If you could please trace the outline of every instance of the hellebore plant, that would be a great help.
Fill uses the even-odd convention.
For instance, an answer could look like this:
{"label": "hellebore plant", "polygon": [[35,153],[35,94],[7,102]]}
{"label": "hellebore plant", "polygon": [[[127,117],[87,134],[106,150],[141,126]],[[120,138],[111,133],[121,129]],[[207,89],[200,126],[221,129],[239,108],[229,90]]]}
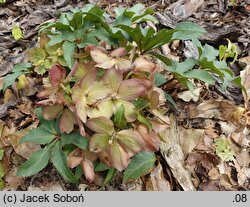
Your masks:
{"label": "hellebore plant", "polygon": [[[197,25],[192,23],[179,23],[175,29],[164,29],[158,32],[148,25],[144,27],[141,23],[151,22],[158,23],[152,15],[153,11],[149,9],[144,10],[143,5],[139,4],[130,9],[120,8],[115,10],[116,16],[113,22],[108,24],[107,14],[96,5],[87,5],[81,9],[75,9],[68,13],[63,13],[58,21],[44,24],[40,31],[39,47],[29,50],[27,59],[32,62],[35,72],[43,76],[44,89],[37,94],[38,99],[37,106],[42,108],[42,118],[39,114],[40,125],[23,138],[22,142],[30,141],[43,145],[39,153],[35,153],[19,168],[18,175],[29,176],[40,171],[41,167],[33,169],[34,162],[41,162],[42,168],[46,166],[51,156],[51,161],[63,177],[70,182],[76,182],[77,178],[83,173],[88,181],[93,182],[96,170],[108,170],[112,175],[115,170],[121,171],[125,170],[126,180],[132,177],[137,178],[151,170],[154,166],[155,159],[154,152],[159,151],[160,141],[158,134],[170,126],[166,114],[165,93],[156,82],[166,83],[166,78],[159,73],[164,69],[169,70],[182,83],[190,89],[194,86],[191,78],[213,83],[214,79],[211,72],[220,70],[219,75],[224,79],[230,80],[230,75],[225,67],[214,62],[215,57],[207,57],[208,53],[204,50],[209,47],[203,48],[197,38],[206,32]],[[155,49],[176,39],[184,40],[192,39],[200,53],[200,60],[189,58],[183,63],[177,63],[158,53]],[[196,64],[212,66],[206,69],[193,69]],[[155,58],[159,59],[165,64],[166,68],[162,68],[156,64]],[[138,164],[129,164],[134,162],[148,163],[146,166]],[[53,131],[49,123],[53,123]],[[132,169],[136,165],[138,169]],[[146,159],[146,162],[140,159]]]}

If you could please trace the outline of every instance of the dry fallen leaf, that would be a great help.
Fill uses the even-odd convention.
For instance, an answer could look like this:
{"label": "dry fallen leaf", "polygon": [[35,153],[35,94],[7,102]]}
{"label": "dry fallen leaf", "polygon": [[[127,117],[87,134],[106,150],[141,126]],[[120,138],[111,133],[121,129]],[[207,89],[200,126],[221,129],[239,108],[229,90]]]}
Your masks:
{"label": "dry fallen leaf", "polygon": [[164,177],[164,173],[162,167],[163,166],[159,163],[155,169],[151,172],[148,181],[146,183],[146,191],[171,191],[171,187],[169,181]]}
{"label": "dry fallen leaf", "polygon": [[199,117],[206,118],[213,118],[225,121],[230,121],[237,125],[239,125],[244,124],[242,118],[243,114],[245,110],[243,107],[239,106],[235,106],[235,104],[227,102],[228,101],[218,101],[212,100],[214,101],[205,101],[200,104],[196,107],[193,107],[189,109],[189,118],[195,118]]}
{"label": "dry fallen leaf", "polygon": [[199,129],[195,129],[191,128],[192,129],[186,129],[180,126],[179,128],[180,132],[180,145],[185,157],[189,154],[200,141],[204,136],[205,134],[204,130]]}
{"label": "dry fallen leaf", "polygon": [[25,178],[23,177],[16,176],[17,169],[18,169],[17,167],[13,165],[11,170],[7,173],[6,172],[5,178],[6,184],[4,189],[2,190],[5,191],[16,191],[18,187],[24,184],[24,182]]}
{"label": "dry fallen leaf", "polygon": [[195,103],[196,102],[199,100],[201,90],[202,90],[201,86],[200,88],[196,88],[192,93],[190,90],[181,92],[178,94],[178,98],[179,98],[186,102],[190,102],[192,99]]}
{"label": "dry fallen leaf", "polygon": [[28,191],[64,191],[64,190],[60,184],[59,182],[50,182],[52,183],[47,183],[46,187],[45,185],[44,187],[43,185],[38,187],[36,186],[30,185],[27,190]]}
{"label": "dry fallen leaf", "polygon": [[185,191],[191,191],[195,190],[195,188],[192,182],[191,177],[191,173],[185,168],[184,164],[184,160],[185,158],[182,150],[180,145],[179,144],[180,135],[179,133],[179,129],[176,125],[176,120],[175,118],[172,114],[170,117],[170,128],[165,130],[164,132],[159,133],[159,134],[162,139],[161,145],[160,147],[160,151],[166,161],[170,167],[173,174],[176,179],[180,184]]}
{"label": "dry fallen leaf", "polygon": [[144,185],[141,179],[139,179],[135,180],[129,181],[126,183],[126,187],[128,191],[143,191]]}
{"label": "dry fallen leaf", "polygon": [[27,159],[32,155],[32,153],[40,149],[41,148],[40,145],[33,143],[29,142],[21,144],[19,144],[20,140],[32,129],[37,127],[38,123],[39,122],[35,122],[27,128],[22,130],[18,131],[13,127],[14,128],[9,128],[6,126],[4,127],[3,132],[1,138],[1,140],[3,144],[3,146],[12,146],[16,153]]}
{"label": "dry fallen leaf", "polygon": [[246,108],[247,108],[248,102],[250,98],[250,56],[246,56],[248,57],[244,57],[239,59],[239,63],[242,68],[244,68],[245,69],[241,71],[240,74],[241,79],[241,83],[244,87],[246,89],[246,93],[245,94],[243,90],[243,95],[245,103]]}

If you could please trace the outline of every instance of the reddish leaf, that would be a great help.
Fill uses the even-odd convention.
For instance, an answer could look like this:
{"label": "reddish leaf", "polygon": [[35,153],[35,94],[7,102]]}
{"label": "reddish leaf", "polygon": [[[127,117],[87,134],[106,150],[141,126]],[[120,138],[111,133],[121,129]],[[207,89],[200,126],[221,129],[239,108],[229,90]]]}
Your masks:
{"label": "reddish leaf", "polygon": [[49,72],[49,75],[52,86],[56,86],[59,85],[60,81],[61,83],[63,79],[64,81],[66,74],[66,72],[65,67],[64,69],[61,65],[57,64],[54,64],[56,65],[53,65]]}
{"label": "reddish leaf", "polygon": [[155,69],[156,65],[155,67],[155,64],[148,60],[144,57],[143,56],[139,56],[134,62],[134,66],[135,66],[134,70],[137,71],[142,72],[140,71],[152,73]]}
{"label": "reddish leaf", "polygon": [[95,174],[94,169],[93,162],[89,161],[91,160],[85,159],[81,162],[81,167],[87,180],[90,182],[94,182],[93,181],[95,177]]}
{"label": "reddish leaf", "polygon": [[104,77],[104,81],[111,87],[113,93],[116,94],[119,88],[119,87],[123,80],[123,75],[121,71],[114,69],[108,69]]}
{"label": "reddish leaf", "polygon": [[117,58],[117,60],[115,62],[115,68],[122,71],[128,71],[128,70],[133,68],[133,64],[128,60],[123,58]]}
{"label": "reddish leaf", "polygon": [[87,121],[86,126],[91,129],[91,130],[95,132],[102,133],[109,135],[113,135],[112,134],[114,130],[114,127],[113,122],[109,119],[105,117],[99,117],[95,118],[92,118]]}
{"label": "reddish leaf", "polygon": [[122,47],[121,47],[119,48],[118,48],[112,51],[111,54],[112,57],[118,57],[118,58],[126,55],[127,53],[126,49]]}
{"label": "reddish leaf", "polygon": [[120,98],[126,100],[134,100],[138,98],[139,96],[143,96],[145,94],[145,90],[146,90],[145,86],[140,80],[133,78],[132,79],[124,80],[121,84],[118,91],[118,97],[116,98]]}
{"label": "reddish leaf", "polygon": [[67,158],[67,163],[70,168],[74,168],[81,164],[82,160],[83,162],[84,157],[82,153],[82,150],[79,148],[76,149],[69,154]]}
{"label": "reddish leaf", "polygon": [[84,124],[85,122],[86,124],[87,119],[86,108],[87,103],[86,105],[86,97],[82,95],[83,96],[79,96],[75,103],[76,105],[76,112],[78,116]]}
{"label": "reddish leaf", "polygon": [[129,155],[128,154],[117,142],[113,142],[109,149],[109,153],[112,161],[113,166],[118,170],[121,171],[125,169],[128,165],[130,161]]}
{"label": "reddish leaf", "polygon": [[107,152],[107,150],[103,151],[102,151],[98,153],[98,156],[101,162],[105,163],[107,166],[111,168],[112,166],[112,161],[110,156]]}
{"label": "reddish leaf", "polygon": [[137,129],[137,130],[141,136],[139,136],[137,137],[141,145],[144,150],[144,151],[151,152],[155,152],[159,150],[160,142],[160,140],[156,133],[153,131],[149,132],[147,128],[143,125],[139,125]]}
{"label": "reddish leaf", "polygon": [[95,48],[91,50],[90,53],[91,56],[96,63],[99,63],[96,66],[100,68],[107,69],[111,68],[113,67],[115,63],[115,59],[111,57],[107,56],[109,55],[105,53],[99,48]]}
{"label": "reddish leaf", "polygon": [[64,110],[60,119],[59,123],[59,127],[61,132],[64,133],[64,132],[68,134],[73,131],[75,123],[76,125],[77,123],[77,121],[75,115],[68,109],[64,109]]}

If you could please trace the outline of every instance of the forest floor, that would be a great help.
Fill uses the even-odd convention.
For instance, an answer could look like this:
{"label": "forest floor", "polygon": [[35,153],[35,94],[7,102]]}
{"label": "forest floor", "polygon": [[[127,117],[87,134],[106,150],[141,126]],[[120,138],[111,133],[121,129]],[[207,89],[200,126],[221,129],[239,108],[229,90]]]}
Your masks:
{"label": "forest floor", "polygon": [[[29,155],[36,150],[35,146],[29,144],[23,145],[18,144],[20,140],[31,126],[39,125],[34,113],[37,92],[42,89],[36,76],[29,88],[19,91],[15,87],[11,87],[4,92],[0,90],[0,149],[4,149],[5,154],[1,160],[4,172],[2,186],[3,190],[52,190],[56,191],[67,190],[102,190],[111,191],[124,190],[137,191],[145,190],[149,191],[156,190],[164,191],[177,190],[197,190],[201,191],[212,190],[250,190],[250,129],[245,120],[239,119],[236,113],[242,109],[249,112],[248,97],[243,96],[241,89],[233,85],[229,85],[226,90],[222,92],[219,79],[214,87],[203,84],[198,85],[195,96],[170,76],[166,84],[162,88],[175,100],[176,108],[169,103],[168,112],[170,117],[171,125],[169,132],[172,136],[172,143],[173,149],[180,149],[181,153],[164,156],[160,151],[156,153],[158,159],[154,170],[137,180],[122,184],[122,173],[118,173],[112,181],[104,187],[100,189],[101,184],[106,176],[100,172],[93,183],[89,183],[83,177],[78,185],[65,182],[51,164],[35,176],[25,178],[16,176],[16,171]],[[25,60],[25,51],[37,44],[37,34],[39,26],[46,21],[58,18],[59,14],[75,7],[81,7],[88,3],[96,3],[108,12],[114,15],[114,8],[121,5],[127,7],[132,6],[136,3],[141,3],[148,7],[152,7],[156,12],[156,16],[160,22],[157,28],[174,28],[178,21],[191,21],[197,23],[208,31],[200,40],[204,44],[209,44],[218,49],[220,45],[228,45],[226,38],[237,46],[238,58],[234,63],[228,58],[228,66],[236,76],[241,75],[247,80],[250,72],[250,0],[238,0],[233,1],[227,0],[180,0],[176,1],[156,0],[143,0],[139,1],[133,0],[53,0],[7,0],[6,3],[0,3],[0,88],[2,88],[3,78],[12,71],[12,66]],[[233,153],[234,160],[225,162],[216,154],[215,145],[215,139],[223,137],[230,139],[230,149]],[[176,60],[182,59],[183,53],[191,50],[187,42],[176,41],[161,49]],[[11,31],[13,22],[18,22],[25,36],[20,40],[16,41],[12,36]]]}

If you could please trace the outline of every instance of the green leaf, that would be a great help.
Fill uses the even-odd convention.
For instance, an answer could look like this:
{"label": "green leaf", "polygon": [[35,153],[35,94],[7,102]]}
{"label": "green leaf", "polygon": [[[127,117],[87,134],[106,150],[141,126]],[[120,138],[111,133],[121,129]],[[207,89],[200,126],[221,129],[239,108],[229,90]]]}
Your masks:
{"label": "green leaf", "polygon": [[4,77],[3,84],[3,91],[4,91],[10,86],[14,83],[15,83],[15,80],[20,76],[27,73],[28,72],[18,71],[17,72],[10,74],[8,74],[8,75]]}
{"label": "green leaf", "polygon": [[22,143],[29,142],[33,142],[39,144],[47,144],[53,141],[55,137],[55,134],[53,134],[47,131],[44,127],[40,125],[39,127],[30,131],[29,132],[28,134],[21,139],[20,144]]}
{"label": "green leaf", "polygon": [[4,150],[2,149],[0,149],[0,191],[1,189],[1,182],[4,175],[4,171],[3,166],[1,161],[4,155]]}
{"label": "green leaf", "polygon": [[21,71],[24,72],[28,72],[28,69],[32,67],[32,64],[29,62],[21,62],[23,63],[18,63],[14,66],[12,72],[14,72],[12,73]]}
{"label": "green leaf", "polygon": [[174,34],[173,35],[171,40],[179,39],[182,40],[192,39],[197,38],[201,36],[206,33],[206,30],[201,27],[198,25],[194,23],[190,22],[180,22],[182,23],[177,23]]}
{"label": "green leaf", "polygon": [[45,60],[47,56],[47,54],[45,50],[41,48],[37,47],[38,48],[33,48],[29,50],[28,51],[28,58],[33,64],[35,66],[43,65]]}
{"label": "green leaf", "polygon": [[172,61],[172,66],[168,67],[169,71],[172,71],[180,74],[184,74],[186,72],[190,70],[196,65],[198,61],[192,58],[189,58],[185,60],[186,61],[180,63],[176,61]]}
{"label": "green leaf", "polygon": [[121,105],[117,111],[116,112],[114,118],[114,122],[117,127],[121,129],[123,129],[127,124],[127,122],[125,116],[125,109],[124,105]]}
{"label": "green leaf", "polygon": [[56,125],[56,121],[54,120],[49,120],[49,121],[44,119],[42,115],[42,108],[40,107],[35,110],[35,111],[38,118],[40,122],[41,126],[41,128],[42,128],[46,131],[50,132],[52,134],[56,135],[58,133]]}
{"label": "green leaf", "polygon": [[127,9],[127,13],[128,12],[132,13],[132,16],[137,15],[139,15],[142,11],[144,9],[144,5],[142,3],[138,3],[136,4],[132,7]]}
{"label": "green leaf", "polygon": [[166,80],[165,76],[164,76],[160,73],[156,73],[154,74],[155,86],[159,87],[160,86],[166,82]]}
{"label": "green leaf", "polygon": [[[1,181],[4,176],[4,171],[3,166],[1,161],[0,164],[0,183]],[[1,189],[0,188],[0,190],[1,190]]]}
{"label": "green leaf", "polygon": [[79,48],[83,48],[90,44],[96,45],[100,44],[99,43],[96,38],[95,38],[93,34],[86,34],[83,38],[81,42],[82,43],[80,43],[76,46]]}
{"label": "green leaf", "polygon": [[68,167],[67,164],[67,160],[66,156],[62,151],[62,147],[60,142],[57,142],[54,149],[53,148],[51,160],[53,164],[62,177],[64,177],[64,179],[73,183],[76,183],[77,181],[75,177]]}
{"label": "green leaf", "polygon": [[84,19],[90,21],[98,23],[100,23],[100,24],[107,32],[111,34],[111,30],[109,25],[104,21],[102,14],[103,14],[103,10],[102,10],[97,6],[93,7],[89,12],[83,14],[87,14],[86,15]]}
{"label": "green leaf", "polygon": [[200,57],[200,61],[201,60],[206,58],[208,62],[209,61],[214,61],[219,54],[218,50],[214,49],[215,48],[209,45],[205,44],[205,46],[203,48],[202,53]]}
{"label": "green leaf", "polygon": [[3,84],[3,91],[5,91],[7,87],[8,87],[13,84],[18,77],[24,74],[25,74],[29,73],[28,69],[32,67],[32,64],[28,62],[22,62],[24,63],[19,63],[17,64],[13,67],[12,74],[8,74],[8,75],[4,77]]}
{"label": "green leaf", "polygon": [[167,66],[171,66],[172,65],[172,61],[168,58],[164,56],[163,55],[156,52],[150,52],[148,53],[154,56],[160,60]]}
{"label": "green leaf", "polygon": [[140,110],[145,108],[150,105],[149,101],[148,101],[144,99],[139,99],[135,101],[133,101],[134,106],[138,109]]}
{"label": "green leaf", "polygon": [[0,149],[0,159],[1,161],[4,155],[4,149]]}
{"label": "green leaf", "polygon": [[143,116],[138,112],[137,113],[137,120],[142,123],[146,125],[151,132],[152,129],[152,124]]}
{"label": "green leaf", "polygon": [[83,14],[80,12],[76,12],[73,17],[72,20],[69,21],[70,26],[72,26],[75,30],[81,28],[83,25]]}
{"label": "green leaf", "polygon": [[220,45],[219,48],[219,58],[221,61],[224,57],[226,53],[227,49],[227,47],[223,45]]}
{"label": "green leaf", "polygon": [[194,70],[191,70],[185,73],[184,75],[187,77],[197,79],[205,82],[206,83],[214,85],[215,83],[215,79],[213,77],[213,75],[212,75],[208,72],[204,70],[192,69]]}
{"label": "green leaf", "polygon": [[12,36],[13,36],[15,40],[21,40],[19,39],[23,38],[23,34],[21,28],[15,23],[13,23],[12,28]]}
{"label": "green leaf", "polygon": [[79,180],[83,174],[84,174],[82,169],[80,165],[79,164],[76,168],[75,172],[75,176],[76,180]]}
{"label": "green leaf", "polygon": [[151,170],[154,168],[155,161],[156,159],[154,153],[146,152],[143,151],[139,153],[132,158],[130,163],[124,172],[123,183],[127,182],[130,179],[137,179],[146,174]]}
{"label": "green leaf", "polygon": [[171,96],[167,93],[165,91],[165,99],[169,102],[176,108],[177,108],[177,106],[175,102]]}
{"label": "green leaf", "polygon": [[112,179],[115,175],[117,171],[115,168],[111,168],[111,170],[110,168],[106,176],[104,181],[103,186],[107,185]]}
{"label": "green leaf", "polygon": [[134,41],[139,47],[140,48],[141,48],[141,44],[142,42],[143,36],[141,28],[138,26],[135,28],[129,27],[131,26],[123,25],[117,25],[116,27],[121,29],[126,32],[129,36],[128,40],[131,42]]}
{"label": "green leaf", "polygon": [[74,58],[73,56],[75,49],[76,46],[75,43],[69,42],[70,41],[65,41],[62,46],[64,53],[64,59],[65,59],[67,63],[69,68],[72,69],[72,68],[74,64]]}
{"label": "green leaf", "polygon": [[97,28],[90,34],[92,35],[96,37],[96,38],[105,42],[109,44],[110,45],[114,46],[118,46],[118,43],[116,39],[113,39],[109,32],[108,32],[104,29],[101,27],[100,26],[97,30]]}
{"label": "green leaf", "polygon": [[151,49],[157,48],[169,42],[170,42],[171,39],[173,34],[176,31],[174,30],[163,29],[161,30],[152,37],[148,38],[148,40],[144,42],[143,47],[143,49],[145,52]]}
{"label": "green leaf", "polygon": [[88,146],[88,139],[85,137],[81,136],[79,132],[75,131],[76,132],[73,132],[69,134],[62,134],[61,137],[62,146],[69,144],[73,144],[77,146],[82,149],[86,150]]}
{"label": "green leaf", "polygon": [[98,162],[95,166],[94,171],[98,172],[99,171],[104,171],[110,169],[110,167],[108,167],[105,163],[101,162]]}
{"label": "green leaf", "polygon": [[59,22],[60,22],[65,25],[69,25],[69,19],[67,18],[68,14],[67,16],[68,13],[61,13],[60,17],[59,18]]}
{"label": "green leaf", "polygon": [[29,176],[33,175],[37,173],[47,166],[51,153],[51,148],[53,145],[53,143],[49,145],[38,151],[34,152],[30,158],[24,163],[21,166],[18,170],[17,172],[17,176]]}
{"label": "green leaf", "polygon": [[60,32],[62,33],[53,35],[49,35],[47,36],[51,39],[50,40],[48,43],[49,46],[52,46],[56,44],[60,43],[64,41],[68,41],[72,42],[76,40],[77,38],[76,34],[71,31],[62,31]]}

